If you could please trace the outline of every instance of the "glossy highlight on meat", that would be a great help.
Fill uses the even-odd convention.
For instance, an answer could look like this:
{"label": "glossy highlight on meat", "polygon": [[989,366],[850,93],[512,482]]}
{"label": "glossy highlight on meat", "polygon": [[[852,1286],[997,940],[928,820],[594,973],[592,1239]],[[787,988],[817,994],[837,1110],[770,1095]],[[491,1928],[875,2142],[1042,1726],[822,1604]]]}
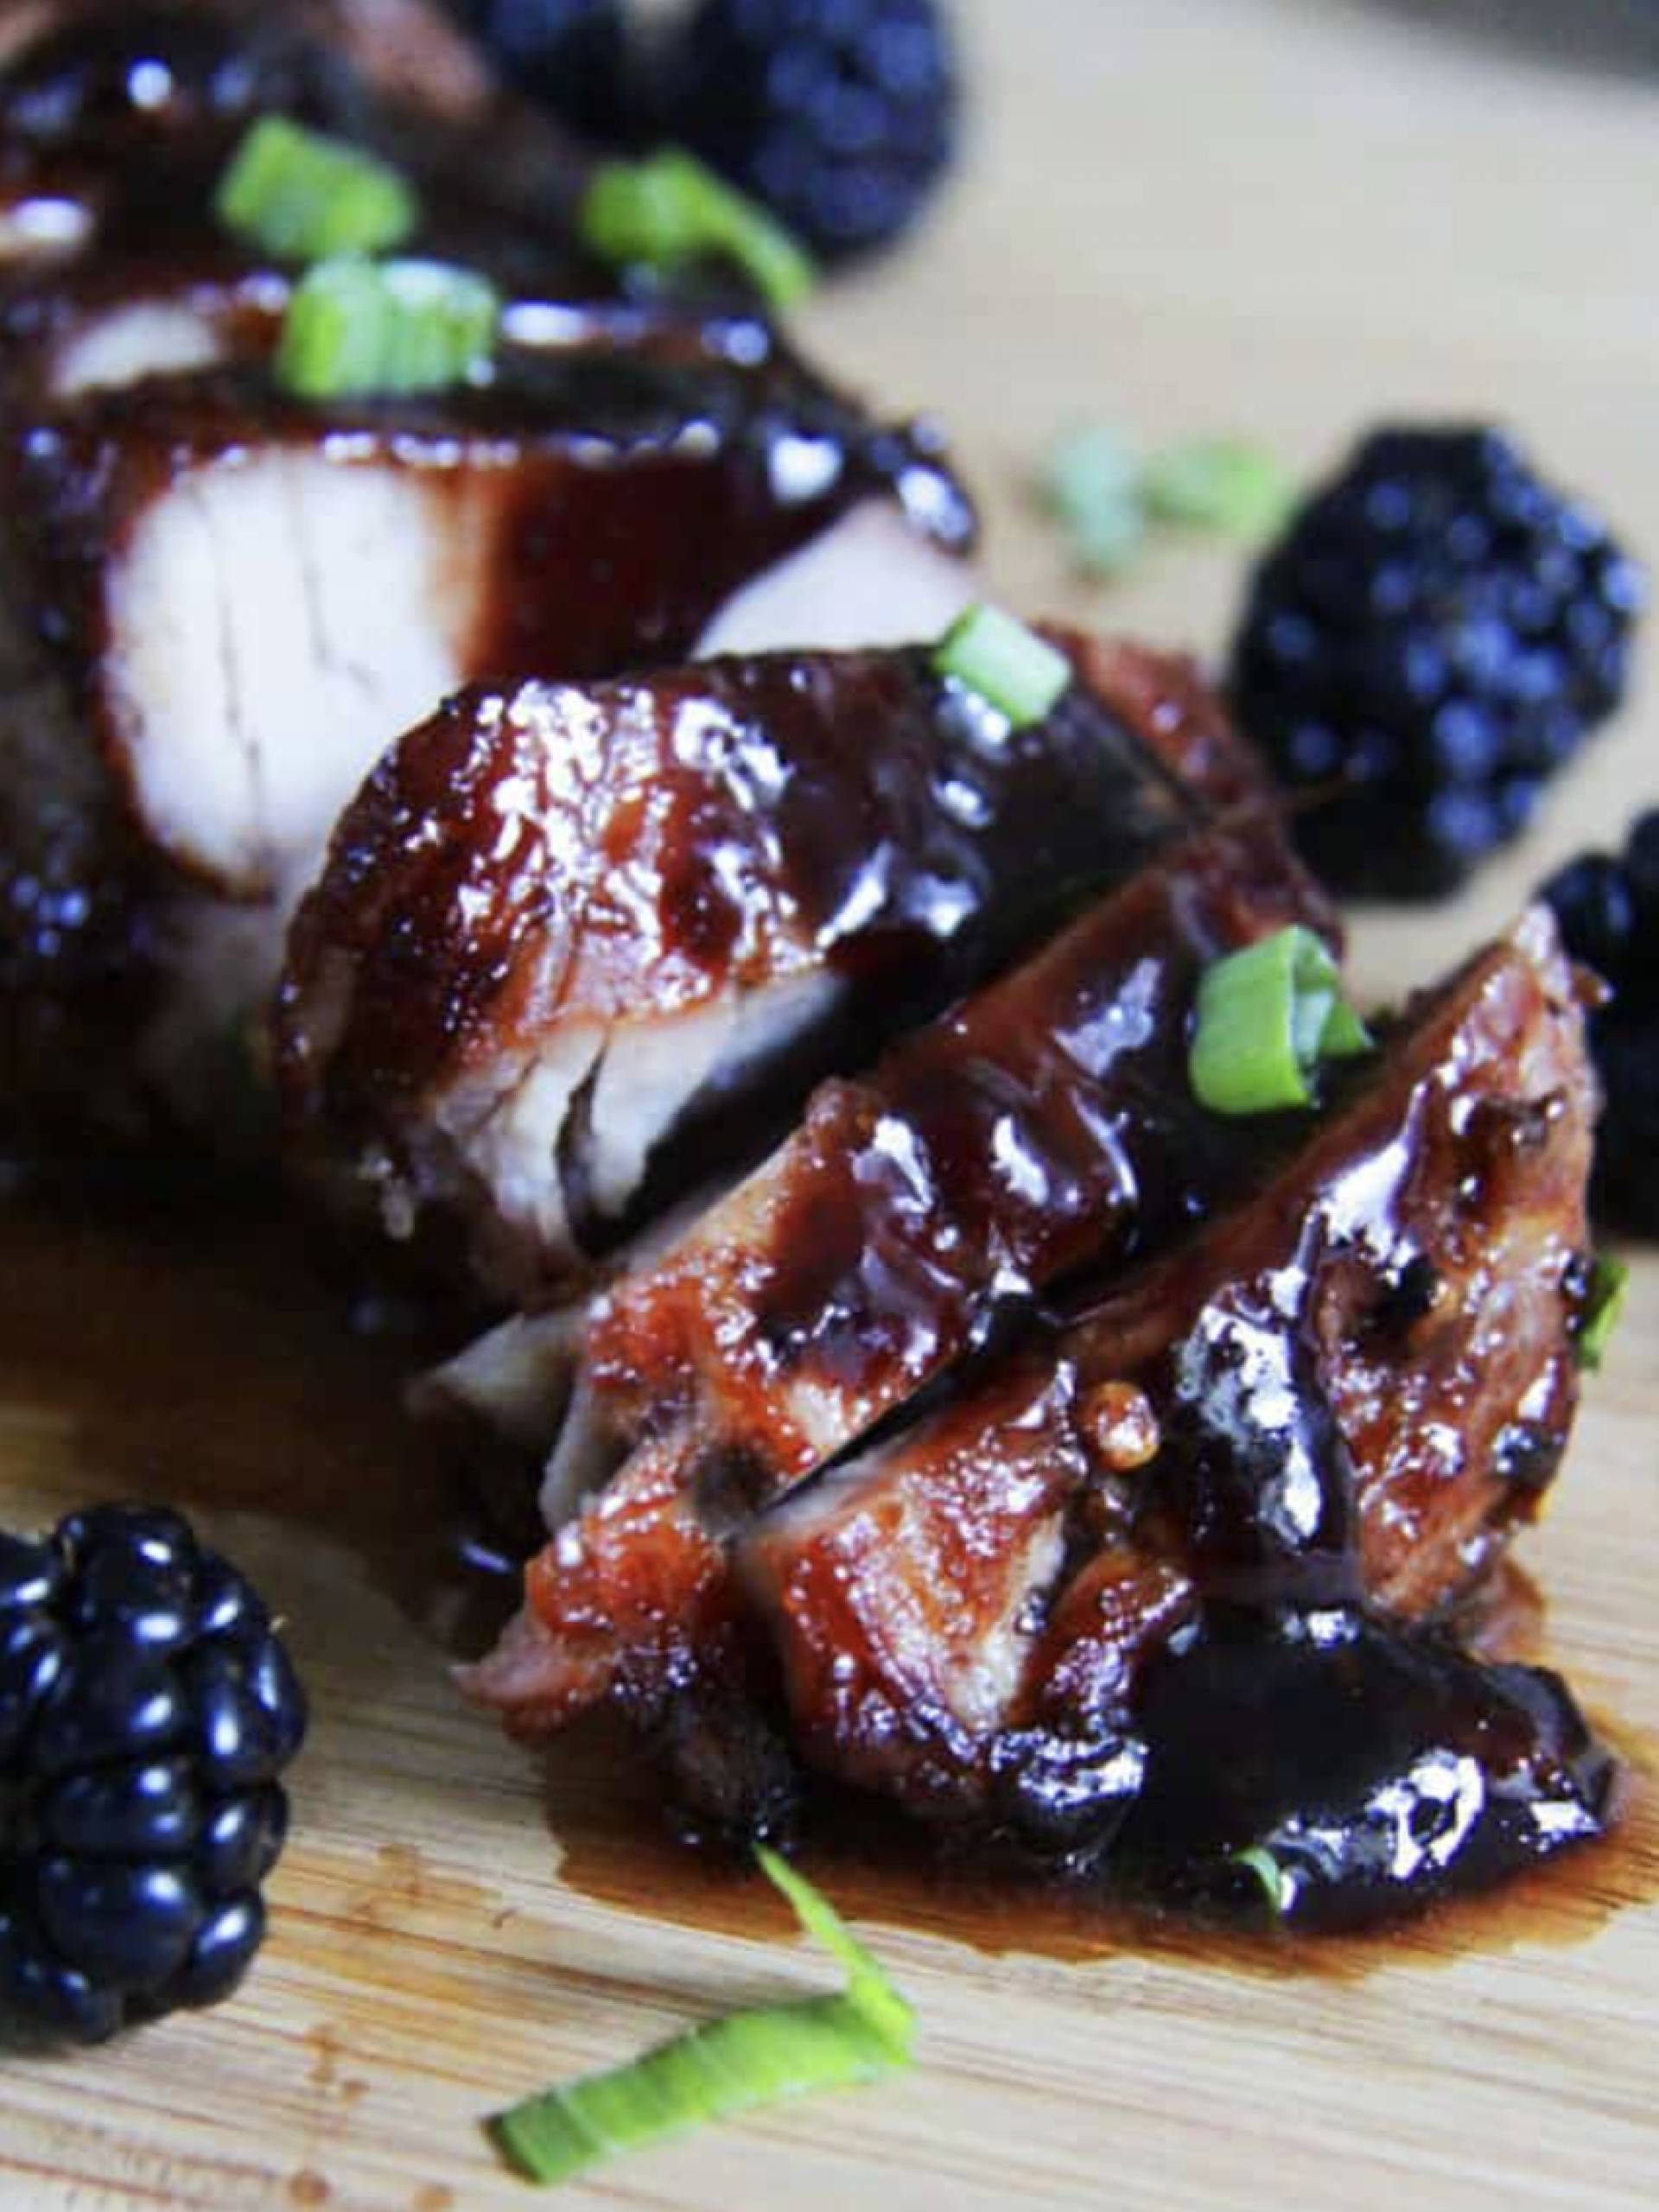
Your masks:
{"label": "glossy highlight on meat", "polygon": [[[693,652],[717,621],[804,645],[841,635],[836,577],[876,566],[901,626],[958,604],[973,516],[927,432],[880,425],[805,369],[738,289],[636,298],[586,258],[570,224],[586,170],[554,133],[482,79],[469,50],[416,0],[271,10],[219,0],[127,8],[92,0],[30,9],[0,51],[0,968],[11,983],[0,1056],[14,1142],[81,1128],[137,1138],[228,1141],[227,1071],[255,1071],[247,1037],[276,979],[283,928],[345,803],[385,745],[467,679],[560,674],[580,679]],[[216,230],[213,191],[251,116],[276,107],[362,141],[406,170],[429,213],[412,249],[482,267],[508,302],[493,379],[434,399],[316,406],[283,395],[270,361],[293,275]],[[823,587],[809,605],[790,576],[810,552]]]}
{"label": "glossy highlight on meat", "polygon": [[[1297,1737],[1303,1698],[1332,1669],[1419,1680],[1422,1696],[1408,1713],[1379,1689],[1378,1725],[1433,1754],[1443,1728],[1466,1750],[1487,1725],[1471,1716],[1510,1694],[1434,1644],[1380,1645],[1403,1622],[1434,1621],[1471,1588],[1535,1507],[1576,1406],[1577,1274],[1592,1099],[1573,983],[1545,920],[1535,916],[1408,1020],[1273,1181],[1103,1299],[1090,1301],[934,1423],[829,1478],[745,1539],[746,1573],[783,1656],[795,1740],[837,1774],[944,1819],[992,1818],[1033,1848],[1160,1859],[1159,1878],[1190,1878],[1193,1856],[1255,1848],[1292,1800],[1245,1816],[1240,1781],[1231,1834],[1174,1819],[1179,1794],[1212,1808],[1224,1783],[1205,1781],[1207,1750],[1232,1732],[1234,1758],[1251,1758],[1238,1707],[1184,1686],[1268,1672],[1274,1694],[1258,1700],[1263,1759],[1331,1799],[1343,1784]],[[1305,1913],[1340,1921],[1420,1900],[1470,1871],[1454,1853],[1401,1894],[1345,1864],[1304,1867]],[[1587,1777],[1608,1768],[1599,1752],[1573,1787],[1556,1775],[1561,1837],[1593,1831],[1605,1808]],[[1124,1454],[1098,1416],[1134,1392],[1158,1446]],[[1397,1776],[1353,1712],[1353,1762],[1382,1786]],[[1508,1445],[1521,1428],[1541,1447],[1519,1481]],[[1003,1663],[988,1669],[986,1621],[1002,1624]],[[1528,1847],[1541,1854],[1554,1832],[1544,1820]]]}
{"label": "glossy highlight on meat", "polygon": [[[724,1530],[776,1502],[1008,1325],[1028,1320],[1041,1294],[1075,1268],[1123,1261],[1198,1218],[1261,1160],[1262,1134],[1206,1113],[1184,1084],[1183,1062],[1192,998],[1205,960],[1294,919],[1320,916],[1320,897],[1287,855],[1271,815],[1173,848],[982,993],[900,1044],[863,1079],[830,1084],[810,1101],[794,1137],[681,1237],[621,1274],[588,1309],[570,1408],[543,1497],[554,1521],[631,1452],[530,1573],[531,1600],[553,1633],[540,1671],[515,1669],[511,1700],[539,1720],[590,1694],[587,1626],[617,1598],[610,1670],[632,1682],[683,1674],[710,1606],[729,1598]],[[584,1615],[582,1683],[573,1693],[563,1678],[560,1631],[571,1605]],[[632,1578],[651,1548],[653,1516],[665,1531],[664,1562],[648,1567],[649,1602],[639,1603]]]}
{"label": "glossy highlight on meat", "polygon": [[462,695],[391,753],[341,822],[324,875],[296,923],[283,992],[282,1062],[290,1112],[303,1138],[377,1181],[389,1219],[407,1231],[432,1209],[466,1217],[477,1269],[492,1289],[534,1303],[718,1166],[753,1158],[785,1109],[836,1065],[856,1065],[1041,936],[1073,907],[1250,789],[1250,765],[1181,700],[1179,672],[1165,664],[1163,719],[1143,705],[1153,658],[1068,640],[1076,682],[1046,721],[1018,732],[933,671],[925,650],[724,659],[593,687],[531,685]]}
{"label": "glossy highlight on meat", "polygon": [[[1112,1253],[1009,1353],[965,1373],[938,1408],[809,1481],[756,1485],[765,1461],[747,1439],[726,1477],[675,1475],[685,1400],[530,1571],[528,1612],[477,1683],[518,1726],[549,1726],[596,1695],[619,1696],[650,1723],[689,1695],[746,1745],[782,1701],[784,1738],[806,1765],[1029,1862],[1190,1904],[1221,1904],[1271,1864],[1281,1915],[1314,1927],[1365,1924],[1493,1879],[1605,1826],[1616,1804],[1615,1770],[1554,1677],[1477,1666],[1438,1627],[1535,1511],[1575,1408],[1592,1095],[1574,985],[1545,918],[1536,914],[1405,1018],[1313,1122],[1245,1137],[1258,1169],[1185,1238],[1149,1236],[1150,1255],[1128,1272]],[[1351,1725],[1343,1759],[1328,1758],[1333,1698]]]}

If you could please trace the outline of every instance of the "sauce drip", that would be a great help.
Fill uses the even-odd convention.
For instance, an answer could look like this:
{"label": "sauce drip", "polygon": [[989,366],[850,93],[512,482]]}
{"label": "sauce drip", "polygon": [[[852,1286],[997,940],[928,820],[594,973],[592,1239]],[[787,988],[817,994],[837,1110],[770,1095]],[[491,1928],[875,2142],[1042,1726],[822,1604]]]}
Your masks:
{"label": "sauce drip", "polygon": [[1153,1663],[1136,1706],[1148,1753],[1143,1788],[1116,1841],[1119,1855],[1155,1894],[1174,1904],[1272,1911],[1298,1927],[1322,1930],[1363,1929],[1456,1895],[1488,1890],[1566,1847],[1604,1834],[1616,1808],[1617,1762],[1592,1732],[1562,1681],[1544,1669],[1477,1662],[1441,1633],[1403,1630],[1352,1607],[1322,1612],[1211,1611],[1192,1646]]}
{"label": "sauce drip", "polygon": [[1132,1706],[1141,1763],[1110,1850],[1113,1878],[1188,1909],[1261,1908],[1309,1930],[1351,1929],[1396,1919],[1452,1895],[1489,1890],[1563,1848],[1605,1834],[1618,1809],[1619,1769],[1558,1676],[1543,1669],[1478,1659],[1443,1628],[1404,1625],[1366,1608],[1354,1465],[1320,1378],[1309,1294],[1326,1224],[1314,1212],[1296,1266],[1274,1279],[1267,1311],[1236,1300],[1207,1307],[1193,1333],[1173,1350],[1162,1465],[1204,1607],[1142,1673]]}

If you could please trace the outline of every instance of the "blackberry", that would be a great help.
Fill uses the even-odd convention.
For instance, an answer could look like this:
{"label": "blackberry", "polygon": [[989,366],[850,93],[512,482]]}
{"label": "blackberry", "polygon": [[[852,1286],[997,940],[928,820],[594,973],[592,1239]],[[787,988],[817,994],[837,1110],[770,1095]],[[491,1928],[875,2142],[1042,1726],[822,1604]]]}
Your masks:
{"label": "blackberry", "polygon": [[1542,895],[1555,911],[1568,951],[1599,974],[1611,988],[1610,1001],[1590,1018],[1591,1041],[1605,1098],[1598,1130],[1593,1200],[1598,1214],[1611,1225],[1648,1236],[1659,1236],[1659,811],[1656,808],[1636,822],[1623,855],[1586,853],[1561,869],[1542,887]]}
{"label": "blackberry", "polygon": [[700,0],[664,50],[658,74],[658,124],[665,134],[689,146],[770,209],[824,260],[839,260],[886,244],[907,227],[950,160],[957,136],[957,86],[953,45],[937,0]]}
{"label": "blackberry", "polygon": [[1544,784],[1618,702],[1623,691],[1629,633],[1643,595],[1639,574],[1592,516],[1541,483],[1512,443],[1491,429],[1396,429],[1375,432],[1301,511],[1257,570],[1232,656],[1231,691],[1238,719],[1303,800],[1296,831],[1311,861],[1337,888],[1364,896],[1429,898],[1456,889],[1476,864],[1526,826]]}
{"label": "blackberry", "polygon": [[626,19],[620,0],[450,0],[454,11],[489,50],[506,79],[555,113],[575,131],[601,143],[618,143],[627,135],[629,122],[626,83],[628,42]]}
{"label": "blackberry", "polygon": [[302,1692],[260,1600],[246,1581],[172,1512],[106,1505],[70,1516],[45,1541],[0,1534],[0,2015],[64,2039],[98,2042],[133,2018],[214,2003],[232,1990],[264,1933],[260,1885],[283,1845],[288,1807],[276,1777],[298,1750],[307,1725]]}

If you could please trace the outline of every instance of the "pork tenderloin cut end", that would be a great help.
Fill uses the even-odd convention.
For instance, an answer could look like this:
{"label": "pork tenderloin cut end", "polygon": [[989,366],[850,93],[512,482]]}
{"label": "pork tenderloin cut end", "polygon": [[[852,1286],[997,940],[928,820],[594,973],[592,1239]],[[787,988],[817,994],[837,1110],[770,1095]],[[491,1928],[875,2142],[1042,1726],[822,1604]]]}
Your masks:
{"label": "pork tenderloin cut end", "polygon": [[1537,1504],[1573,1414],[1592,1095],[1574,988],[1547,920],[1534,914],[1411,1016],[1287,1166],[1185,1248],[1173,1249],[911,1433],[831,1474],[753,1527],[739,1548],[743,1586],[769,1625],[786,1687],[792,1738],[815,1766],[938,1818],[1009,1822],[1119,1757],[1134,1737],[1141,1670],[1203,1604],[1353,1603],[1400,1620],[1433,1618],[1465,1596]]}

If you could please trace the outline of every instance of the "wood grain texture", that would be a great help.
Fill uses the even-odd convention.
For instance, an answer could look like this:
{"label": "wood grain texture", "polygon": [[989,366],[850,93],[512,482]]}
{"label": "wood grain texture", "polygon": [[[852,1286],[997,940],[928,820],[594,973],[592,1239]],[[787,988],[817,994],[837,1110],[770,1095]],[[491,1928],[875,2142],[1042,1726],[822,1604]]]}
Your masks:
{"label": "wood grain texture", "polygon": [[[317,1708],[270,1947],[245,1994],[212,2018],[179,2020],[71,2063],[0,2061],[0,2205],[430,2211],[524,2203],[481,2146],[479,2116],[546,2080],[619,2058],[709,2011],[814,1984],[817,1971],[770,1899],[711,1883],[632,1840],[649,1825],[648,1784],[596,1742],[537,1767],[461,1709],[447,1682],[448,1601],[434,1560],[442,1502],[391,1411],[395,1358],[345,1338],[282,1225],[225,1207],[180,1226],[90,1204],[0,1211],[0,1520],[35,1523],[88,1497],[175,1497],[261,1579],[285,1614]],[[1634,544],[1659,558],[1659,315],[1650,218],[1659,197],[1659,82],[1545,69],[1522,52],[1359,0],[963,0],[976,93],[971,161],[916,249],[821,300],[805,334],[823,357],[888,399],[938,405],[986,499],[991,569],[1014,601],[1218,651],[1238,585],[1235,556],[1172,540],[1134,583],[1105,594],[1076,587],[1020,491],[1032,456],[1069,421],[1109,414],[1148,437],[1243,429],[1311,470],[1370,420],[1395,410],[1508,418],[1560,474],[1599,493]],[[1650,2203],[1659,2137],[1659,1909],[1617,1901],[1659,1878],[1648,1817],[1637,1846],[1461,1956],[1429,1936],[1402,1938],[1363,1976],[1247,1973],[1190,1955],[1030,1944],[1023,1921],[975,1912],[916,1882],[848,1897],[921,2012],[922,2066],[893,2088],[774,2113],[607,2170],[565,2201],[677,2209],[996,2206]],[[1599,1711],[1659,1741],[1659,1257],[1638,1262],[1630,1319],[1589,1400],[1554,1512],[1523,1554],[1549,1595],[1549,1644]],[[1651,685],[1565,787],[1535,837],[1456,909],[1359,925],[1359,968],[1382,990],[1446,965],[1558,855],[1659,795],[1659,710]]]}

